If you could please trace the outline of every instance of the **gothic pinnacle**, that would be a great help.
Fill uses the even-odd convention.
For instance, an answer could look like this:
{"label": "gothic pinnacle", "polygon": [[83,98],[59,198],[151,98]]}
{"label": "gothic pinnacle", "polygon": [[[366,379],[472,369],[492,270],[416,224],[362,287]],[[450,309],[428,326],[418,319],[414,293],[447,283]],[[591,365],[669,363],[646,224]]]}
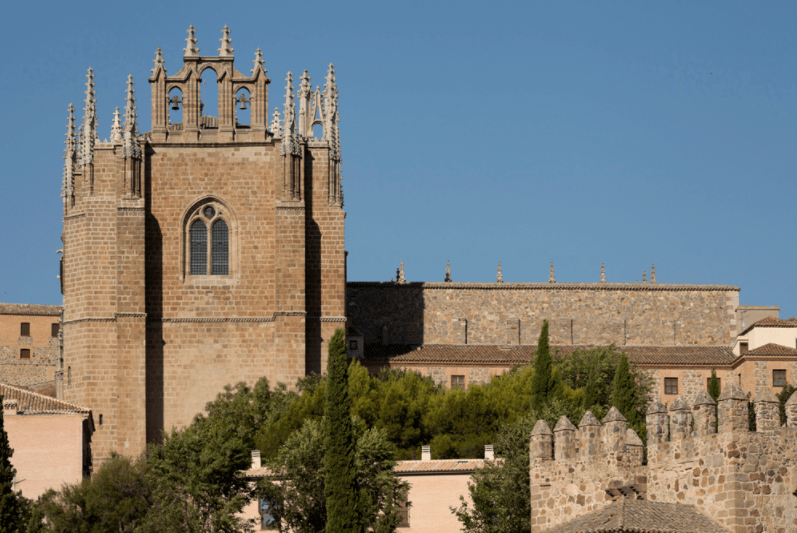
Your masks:
{"label": "gothic pinnacle", "polygon": [[446,267],[446,273],[445,277],[444,282],[452,282],[452,279],[450,273],[450,261],[447,260]]}
{"label": "gothic pinnacle", "polygon": [[111,133],[110,142],[116,144],[122,142],[123,138],[122,131],[122,127],[120,121],[120,116],[119,107],[115,107],[114,116],[113,120]]}
{"label": "gothic pinnacle", "polygon": [[253,60],[254,68],[249,72],[254,76],[258,69],[261,68],[265,71],[263,58],[261,49],[258,47],[255,53],[255,59]]}
{"label": "gothic pinnacle", "polygon": [[397,282],[400,283],[406,283],[405,273],[404,268],[403,261],[400,261],[400,266],[397,273]]}
{"label": "gothic pinnacle", "polygon": [[655,284],[657,283],[655,271],[655,264],[652,264],[651,269],[651,278],[650,282],[651,284]]}
{"label": "gothic pinnacle", "polygon": [[277,106],[274,109],[273,118],[269,128],[271,132],[274,137],[282,137],[282,129],[280,121],[280,114]]}
{"label": "gothic pinnacle", "polygon": [[226,23],[224,28],[221,32],[223,35],[222,39],[220,39],[221,44],[221,48],[218,49],[220,57],[232,57],[234,50],[231,46],[232,39],[229,38],[230,31]]}
{"label": "gothic pinnacle", "polygon": [[496,283],[504,283],[502,272],[501,262],[499,260],[498,265],[498,269],[497,274]]}
{"label": "gothic pinnacle", "polygon": [[97,135],[96,128],[97,124],[96,115],[96,104],[94,86],[94,77],[93,70],[90,66],[86,78],[87,78],[84,105],[84,112],[80,142],[80,164],[83,166],[93,163],[94,147]]}
{"label": "gothic pinnacle", "polygon": [[197,40],[195,36],[196,32],[192,24],[187,31],[189,36],[185,40],[187,44],[185,49],[183,49],[184,53],[184,57],[197,57],[200,50],[197,46]]}
{"label": "gothic pinnacle", "polygon": [[124,135],[123,148],[124,158],[132,157],[136,158],[140,157],[140,147],[136,138],[138,134],[136,118],[137,119],[135,100],[133,85],[134,83],[132,74],[129,74],[127,82],[125,114]]}
{"label": "gothic pinnacle", "polygon": [[601,266],[600,283],[606,283],[606,279],[605,272],[604,263],[602,263]]}
{"label": "gothic pinnacle", "polygon": [[556,283],[556,281],[554,275],[554,266],[552,261],[550,264],[549,280],[547,281],[550,283]]}
{"label": "gothic pinnacle", "polygon": [[164,65],[164,61],[161,48],[159,46],[156,51],[156,56],[154,60],[153,59],[154,66],[151,71],[153,75],[157,72],[159,68],[162,68],[164,73],[167,71]]}
{"label": "gothic pinnacle", "polygon": [[647,282],[646,271],[643,271],[642,282],[642,283],[646,284]]}
{"label": "gothic pinnacle", "polygon": [[67,197],[71,197],[73,193],[74,171],[76,144],[74,120],[74,106],[70,103],[68,109],[68,120],[65,144],[64,157],[65,162],[64,167],[61,196],[64,200],[65,206]]}

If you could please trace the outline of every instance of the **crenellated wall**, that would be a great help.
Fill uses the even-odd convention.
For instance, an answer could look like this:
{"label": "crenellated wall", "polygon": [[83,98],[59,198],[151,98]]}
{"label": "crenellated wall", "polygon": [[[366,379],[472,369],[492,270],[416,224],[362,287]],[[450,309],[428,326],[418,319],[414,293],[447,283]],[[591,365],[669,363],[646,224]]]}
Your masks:
{"label": "crenellated wall", "polygon": [[647,465],[642,465],[642,443],[619,412],[613,407],[601,423],[588,411],[577,429],[563,416],[552,433],[545,421],[538,421],[530,438],[532,533],[542,532],[603,507],[620,497],[690,505],[732,532],[797,532],[797,498],[794,493],[797,486],[797,393],[787,404],[787,425],[781,428],[777,400],[770,394],[762,394],[755,404],[757,432],[749,432],[747,397],[736,385],[727,386],[718,400],[719,422],[717,426],[714,402],[705,392],[689,403],[682,395],[667,409],[657,401],[649,407],[647,417]]}

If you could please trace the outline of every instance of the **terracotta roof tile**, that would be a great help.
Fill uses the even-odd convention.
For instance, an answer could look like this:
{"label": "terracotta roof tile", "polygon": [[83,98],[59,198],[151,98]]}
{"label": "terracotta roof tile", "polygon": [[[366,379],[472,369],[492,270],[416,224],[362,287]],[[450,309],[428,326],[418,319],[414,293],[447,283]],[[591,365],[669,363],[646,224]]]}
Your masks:
{"label": "terracotta roof tile", "polygon": [[484,467],[485,459],[450,459],[448,460],[429,460],[425,461],[419,460],[411,461],[398,461],[394,473],[406,475],[429,473],[470,473],[479,468]]}
{"label": "terracotta roof tile", "polygon": [[578,533],[587,532],[598,533],[621,532],[670,533],[728,533],[725,529],[696,510],[692,506],[640,500],[622,499],[570,522],[544,531],[544,533]]}
{"label": "terracotta roof tile", "polygon": [[790,356],[794,357],[797,356],[797,349],[772,343],[768,343],[753,350],[750,350],[743,355],[748,356]]}
{"label": "terracotta roof tile", "polygon": [[0,315],[42,316],[59,316],[62,310],[62,306],[52,305],[18,304],[0,303]]}
{"label": "terracotta roof tile", "polygon": [[2,396],[4,402],[8,400],[17,400],[18,411],[23,415],[44,414],[61,414],[80,413],[87,414],[92,413],[90,409],[40,394],[6,384],[0,382],[0,396]]}
{"label": "terracotta roof tile", "polygon": [[745,335],[754,328],[759,327],[797,327],[797,317],[793,317],[788,319],[780,319],[769,316],[757,321],[746,328],[740,335]]}
{"label": "terracotta roof tile", "polygon": [[[523,364],[532,361],[537,346],[531,345],[512,346],[490,345],[395,345],[365,344],[365,361],[389,361],[393,363],[440,363]],[[706,365],[730,365],[736,357],[727,346],[624,346],[617,349],[628,354],[630,361],[639,364]],[[594,347],[586,345],[560,345],[551,347],[561,355],[567,355],[578,349],[588,349]]]}

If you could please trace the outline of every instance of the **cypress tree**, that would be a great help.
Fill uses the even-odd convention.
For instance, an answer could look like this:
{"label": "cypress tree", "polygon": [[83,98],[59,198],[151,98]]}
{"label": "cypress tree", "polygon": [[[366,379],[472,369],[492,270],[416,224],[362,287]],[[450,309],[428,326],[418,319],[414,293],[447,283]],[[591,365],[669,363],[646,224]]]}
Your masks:
{"label": "cypress tree", "polygon": [[[2,410],[0,410],[0,533],[15,533],[21,529],[22,512],[23,510],[19,500],[20,496],[14,490],[14,481],[16,472],[10,461],[13,451],[10,445],[7,434],[4,429],[4,423]],[[0,407],[4,397],[0,394]]]}
{"label": "cypress tree", "polygon": [[552,370],[552,359],[550,351],[548,334],[549,326],[548,321],[544,320],[537,347],[534,364],[534,374],[532,379],[531,402],[532,409],[539,411],[546,403],[550,398],[555,387],[555,382]]}
{"label": "cypress tree", "polygon": [[582,406],[585,411],[590,409],[599,402],[598,393],[598,374],[597,369],[593,369],[589,374],[585,388],[585,394]]}
{"label": "cypress tree", "polygon": [[639,425],[640,421],[640,417],[637,408],[637,393],[634,379],[631,373],[627,355],[622,352],[612,385],[611,402],[623,415],[627,420],[629,427]]}
{"label": "cypress tree", "polygon": [[719,381],[717,377],[715,368],[712,368],[711,376],[708,387],[708,393],[712,398],[716,402],[721,392],[720,387]]}
{"label": "cypress tree", "polygon": [[326,449],[325,464],[326,470],[325,489],[327,521],[326,533],[362,533],[359,509],[359,492],[356,479],[355,460],[355,436],[350,414],[351,402],[348,391],[348,383],[347,360],[344,333],[343,329],[338,328],[329,343],[328,372],[326,388],[325,414],[326,426]]}

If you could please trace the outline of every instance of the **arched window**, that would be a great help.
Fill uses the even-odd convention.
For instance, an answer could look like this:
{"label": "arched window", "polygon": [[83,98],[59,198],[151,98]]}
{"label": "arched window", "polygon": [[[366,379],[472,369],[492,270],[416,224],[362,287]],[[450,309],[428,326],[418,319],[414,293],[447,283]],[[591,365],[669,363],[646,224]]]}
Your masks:
{"label": "arched window", "polygon": [[190,233],[191,250],[190,253],[190,269],[191,275],[202,275],[207,274],[207,226],[203,220],[197,219],[192,223]]}
{"label": "arched window", "polygon": [[214,275],[229,275],[229,249],[228,226],[224,220],[220,219],[212,225],[212,260],[211,273]]}
{"label": "arched window", "polygon": [[232,229],[234,225],[231,218],[232,214],[225,206],[218,201],[207,199],[191,208],[186,214],[184,235],[186,240],[185,244],[186,260],[184,272],[192,276],[229,276],[233,274],[232,255],[234,248],[232,241]]}

